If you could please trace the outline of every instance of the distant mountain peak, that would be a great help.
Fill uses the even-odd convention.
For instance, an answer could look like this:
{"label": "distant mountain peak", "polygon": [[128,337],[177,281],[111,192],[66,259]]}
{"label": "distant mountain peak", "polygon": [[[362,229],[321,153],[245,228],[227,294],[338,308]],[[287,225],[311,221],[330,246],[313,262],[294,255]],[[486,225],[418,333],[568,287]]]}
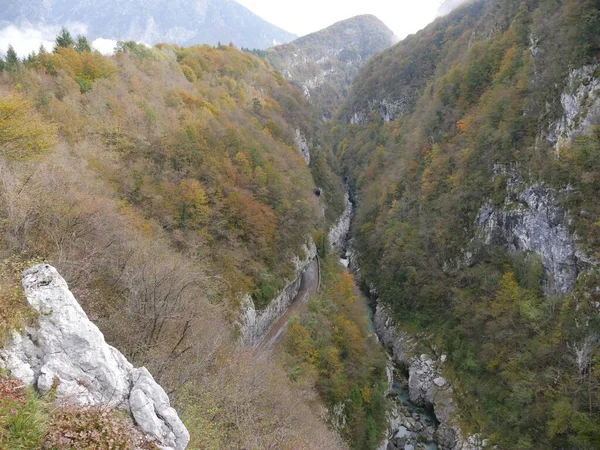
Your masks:
{"label": "distant mountain peak", "polygon": [[3,12],[0,21],[0,26],[13,25],[42,26],[55,25],[61,26],[76,23],[84,24],[87,28],[87,34],[90,39],[102,38],[118,40],[134,40],[154,44],[160,42],[170,42],[185,46],[202,43],[211,44],[232,42],[241,47],[258,48],[264,49],[273,46],[275,42],[288,42],[297,37],[262,19],[234,0],[133,0],[127,1],[111,0],[21,0],[0,0],[0,8]]}
{"label": "distant mountain peak", "polygon": [[270,49],[268,57],[272,65],[282,72],[284,76],[303,90],[307,98],[321,110],[324,118],[330,118],[348,93],[355,76],[370,57],[392,45],[394,34],[381,20],[372,15],[360,15],[336,23],[322,30],[299,38],[292,42]]}
{"label": "distant mountain peak", "polygon": [[[289,44],[298,47],[305,45],[307,43],[321,41],[329,46],[342,45],[346,47],[353,46],[357,48],[362,53],[373,54],[373,46],[377,46],[378,52],[381,45],[389,46],[392,41],[393,33],[382,21],[375,16],[370,15],[361,15],[340,21],[322,30],[301,37]],[[368,38],[374,38],[379,42],[373,42]]]}

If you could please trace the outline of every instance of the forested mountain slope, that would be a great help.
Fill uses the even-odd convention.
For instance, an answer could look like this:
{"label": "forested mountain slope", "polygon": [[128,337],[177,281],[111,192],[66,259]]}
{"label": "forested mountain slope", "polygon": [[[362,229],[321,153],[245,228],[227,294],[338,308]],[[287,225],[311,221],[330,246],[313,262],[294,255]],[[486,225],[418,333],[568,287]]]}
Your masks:
{"label": "forested mountain slope", "polygon": [[323,30],[299,38],[288,44],[277,46],[267,51],[267,58],[274,67],[281,71],[289,81],[302,89],[305,95],[323,117],[331,118],[341,104],[347,97],[353,81],[360,69],[372,56],[388,47],[392,44],[393,32],[375,16],[365,15],[341,21]]}
{"label": "forested mountain slope", "polygon": [[[327,214],[336,219],[343,207],[341,183],[331,172],[318,139],[316,122],[302,94],[261,59],[230,46],[181,48],[170,44],[150,48],[130,42],[122,44],[114,57],[106,57],[63,40],[53,53],[34,54],[24,62],[8,56],[0,76],[0,336],[3,340],[32,317],[19,286],[20,271],[41,260],[56,266],[91,319],[134,365],[145,365],[168,394],[191,433],[191,448],[257,448],[324,449],[345,448],[347,444],[322,420],[323,404],[313,383],[296,383],[281,365],[238,345],[239,299],[249,293],[258,307],[262,309],[294,274],[294,258],[304,256],[302,246],[326,233],[323,198],[316,197],[313,177],[329,187]],[[22,435],[6,433],[12,416],[0,413],[0,447],[39,448],[49,425],[44,420],[24,422],[37,429],[28,447]],[[343,371],[336,377],[335,396],[348,396],[350,390],[370,382],[373,372],[365,368],[366,377],[349,379]],[[299,128],[310,145],[314,163],[308,168],[295,139]],[[346,342],[341,337],[330,344],[332,355],[340,355],[335,346]],[[333,360],[341,371],[349,352]],[[0,411],[14,411],[14,405],[0,402]],[[361,327],[361,342],[365,344],[368,332]],[[340,320],[348,316],[344,311],[335,316]],[[386,377],[381,366],[377,376]],[[372,367],[369,357],[362,364]]]}
{"label": "forested mountain slope", "polygon": [[295,38],[293,34],[279,28],[262,19],[234,0],[130,0],[126,1],[106,0],[85,1],[79,0],[0,0],[0,26],[12,25],[34,27],[85,25],[87,37],[93,39],[133,40],[151,45],[161,42],[175,43],[181,45],[229,43],[234,42],[237,46],[265,49],[275,45],[288,42]]}
{"label": "forested mountain slope", "polygon": [[468,4],[376,56],[362,70],[334,128],[335,148],[357,197],[358,207],[355,229],[355,244],[363,280],[384,304],[391,306],[402,329],[420,336],[422,345],[433,355],[448,355],[443,375],[454,383],[463,428],[470,433],[480,432],[501,449],[594,448],[600,447],[600,300],[598,292],[600,156],[600,4],[597,0],[545,1],[484,0]]}

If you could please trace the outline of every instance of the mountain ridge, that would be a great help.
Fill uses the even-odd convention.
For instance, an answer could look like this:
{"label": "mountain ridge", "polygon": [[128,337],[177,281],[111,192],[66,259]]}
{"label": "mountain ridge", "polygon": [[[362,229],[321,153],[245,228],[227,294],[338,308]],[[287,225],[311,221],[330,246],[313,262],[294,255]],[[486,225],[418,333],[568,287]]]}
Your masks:
{"label": "mountain ridge", "polygon": [[112,0],[101,0],[97,2],[86,0],[26,0],[16,3],[9,0],[0,0],[0,8],[4,10],[0,25],[52,26],[61,26],[73,23],[81,23],[87,26],[86,35],[92,39],[103,38],[107,39],[140,41],[150,45],[162,42],[176,43],[183,46],[203,44],[233,43],[241,47],[264,49],[294,39],[295,35],[284,30],[264,20],[242,5],[232,0],[135,0],[125,3]]}
{"label": "mountain ridge", "polygon": [[281,71],[288,80],[302,89],[306,97],[320,110],[323,117],[330,118],[348,94],[353,81],[362,66],[373,56],[391,45],[394,34],[381,20],[372,15],[362,15],[340,21],[324,29],[299,38],[289,43],[274,47],[268,50],[267,58],[275,68]]}

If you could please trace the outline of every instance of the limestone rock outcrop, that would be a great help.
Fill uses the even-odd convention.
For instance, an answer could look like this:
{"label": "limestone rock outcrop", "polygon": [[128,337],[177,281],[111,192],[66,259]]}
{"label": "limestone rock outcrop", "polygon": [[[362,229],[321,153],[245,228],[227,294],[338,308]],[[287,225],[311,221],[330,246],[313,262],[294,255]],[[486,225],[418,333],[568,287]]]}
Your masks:
{"label": "limestone rock outcrop", "polygon": [[354,110],[349,120],[351,124],[365,125],[368,121],[370,112],[377,111],[383,120],[388,123],[394,121],[403,116],[410,113],[414,100],[415,93],[405,89],[402,95],[398,95],[395,97],[385,97],[380,100],[373,100],[368,102],[368,106],[364,109]]}
{"label": "limestone rock outcrop", "polygon": [[344,210],[338,221],[333,225],[328,234],[328,239],[330,244],[336,251],[340,251],[344,250],[352,221],[353,211],[353,207],[350,201],[348,192],[346,193],[344,202],[345,206]]}
{"label": "limestone rock outcrop", "polygon": [[82,406],[104,405],[130,411],[134,420],[142,430],[154,438],[165,449],[184,450],[189,442],[190,435],[174,409],[170,407],[168,396],[145,368],[134,368],[118,350],[107,344],[102,333],[89,319],[56,269],[43,263],[24,272],[22,281],[28,303],[38,315],[36,326],[27,327],[23,333],[14,332],[11,340],[0,352],[0,367],[8,371],[12,376],[33,387],[43,394],[55,389],[58,400]]}
{"label": "limestone rock outcrop", "polygon": [[307,141],[305,137],[300,130],[301,129],[296,129],[296,133],[295,137],[296,141],[296,144],[302,155],[306,165],[310,165],[311,158],[310,149]]}
{"label": "limestone rock outcrop", "polygon": [[567,213],[559,204],[556,191],[542,185],[524,186],[517,169],[508,170],[496,168],[496,172],[507,178],[507,196],[503,205],[494,207],[490,202],[481,209],[477,219],[478,229],[475,242],[504,247],[511,251],[535,252],[540,255],[545,273],[545,290],[547,294],[564,294],[573,290],[578,276],[591,265],[595,264],[594,260],[578,249],[576,245],[576,238],[569,229],[570,219]]}
{"label": "limestone rock outcrop", "polygon": [[166,444],[170,448],[185,449],[190,439],[188,431],[179,418],[174,408],[170,407],[169,399],[162,387],[157,384],[148,370],[143,367],[132,371],[132,386],[129,398],[130,410],[136,422],[141,429],[159,442]]}
{"label": "limestone rock outcrop", "polygon": [[566,81],[566,87],[560,98],[563,114],[558,122],[551,124],[547,138],[550,142],[554,143],[558,154],[560,154],[560,146],[569,141],[577,135],[589,133],[593,125],[600,121],[600,64],[585,65],[578,69],[572,69]]}
{"label": "limestone rock outcrop", "polygon": [[266,337],[273,326],[286,312],[301,288],[303,273],[317,255],[317,250],[312,238],[309,243],[304,248],[305,258],[294,257],[295,272],[295,276],[293,280],[287,282],[285,286],[266,308],[262,310],[257,309],[250,295],[246,295],[242,301],[243,313],[240,322],[240,339],[243,344],[249,346],[256,346]]}

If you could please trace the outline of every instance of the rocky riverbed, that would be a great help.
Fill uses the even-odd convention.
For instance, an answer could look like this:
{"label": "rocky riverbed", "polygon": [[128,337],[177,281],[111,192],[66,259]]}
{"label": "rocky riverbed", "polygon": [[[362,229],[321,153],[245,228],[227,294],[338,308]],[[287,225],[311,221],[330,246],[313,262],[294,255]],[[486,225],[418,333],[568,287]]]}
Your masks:
{"label": "rocky riverbed", "polygon": [[389,416],[389,428],[387,437],[380,447],[380,450],[439,450],[435,440],[435,433],[438,423],[432,412],[411,402],[409,397],[407,380],[393,368],[392,363],[388,369],[388,376],[392,375],[388,396],[394,404],[394,408]]}

